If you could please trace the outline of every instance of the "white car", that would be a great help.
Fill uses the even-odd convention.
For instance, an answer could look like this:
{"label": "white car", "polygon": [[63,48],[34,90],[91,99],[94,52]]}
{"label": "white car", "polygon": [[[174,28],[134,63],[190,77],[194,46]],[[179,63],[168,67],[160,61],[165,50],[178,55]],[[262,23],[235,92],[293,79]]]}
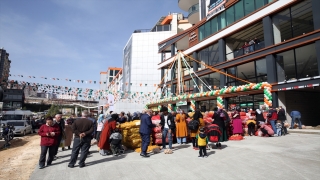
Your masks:
{"label": "white car", "polygon": [[21,135],[23,136],[27,134],[31,134],[32,132],[32,127],[28,121],[24,120],[18,120],[12,121],[14,120],[9,120],[8,119],[7,124],[13,125],[15,129],[14,130],[14,135]]}

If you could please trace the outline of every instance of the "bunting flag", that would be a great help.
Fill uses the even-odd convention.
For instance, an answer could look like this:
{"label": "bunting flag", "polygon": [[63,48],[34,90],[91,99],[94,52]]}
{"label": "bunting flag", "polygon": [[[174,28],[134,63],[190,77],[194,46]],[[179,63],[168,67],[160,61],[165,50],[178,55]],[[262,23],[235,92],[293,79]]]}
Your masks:
{"label": "bunting flag", "polygon": [[107,99],[108,94],[113,94],[115,97],[115,102],[119,101],[124,102],[134,102],[132,101],[141,102],[148,101],[148,102],[159,97],[159,95],[154,92],[144,92],[142,91],[138,92],[114,90],[101,90],[86,88],[73,87],[57,85],[45,84],[37,83],[33,82],[29,82],[14,80],[10,80],[6,81],[2,81],[2,82],[7,83],[8,89],[10,86],[12,87],[24,89],[26,87],[31,90],[31,89],[36,92],[43,93],[49,93],[67,95],[71,95],[92,100],[99,99]]}
{"label": "bunting flag", "polygon": [[[63,80],[62,78],[49,78],[41,76],[40,78],[48,80]],[[81,80],[82,84],[84,82],[88,83],[86,82],[92,83],[92,81],[92,80]],[[22,75],[15,75],[9,74],[6,76],[12,76],[17,77],[15,76],[21,77],[25,77]],[[30,75],[26,77],[33,78],[34,78],[35,80],[36,76],[33,76]],[[72,79],[66,78],[65,80],[71,82],[72,82]],[[74,80],[73,80],[73,82],[76,82],[77,81],[79,84],[80,80]],[[93,81],[94,83],[95,85],[96,83],[96,81]],[[107,82],[103,82],[104,84]]]}

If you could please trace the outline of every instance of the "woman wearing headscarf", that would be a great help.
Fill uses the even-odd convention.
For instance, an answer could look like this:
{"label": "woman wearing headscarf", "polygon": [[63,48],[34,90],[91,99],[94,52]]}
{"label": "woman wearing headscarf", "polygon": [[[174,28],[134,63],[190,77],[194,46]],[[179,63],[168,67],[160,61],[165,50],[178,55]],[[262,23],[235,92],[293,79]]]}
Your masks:
{"label": "woman wearing headscarf", "polygon": [[72,140],[73,137],[72,124],[74,120],[75,119],[70,118],[66,120],[65,123],[65,135],[66,137],[65,142],[65,146],[69,148],[68,149],[72,148],[70,147]]}
{"label": "woman wearing headscarf", "polygon": [[214,109],[214,114],[212,118],[213,120],[214,118],[213,124],[217,124],[219,126],[221,133],[221,137],[220,135],[219,141],[216,145],[217,147],[221,147],[221,143],[219,142],[223,142],[228,140],[227,133],[224,120],[225,114],[224,114],[222,109],[218,109],[216,106]]}
{"label": "woman wearing headscarf", "polygon": [[240,117],[241,108],[240,110],[239,106],[232,114],[232,120],[233,130],[233,134],[241,134],[241,135],[243,134],[242,121]]}
{"label": "woman wearing headscarf", "polygon": [[175,121],[176,123],[176,131],[177,143],[179,144],[186,143],[187,131],[186,115],[184,114],[182,110],[181,110],[177,113]]}
{"label": "woman wearing headscarf", "polygon": [[102,132],[105,121],[104,114],[100,114],[97,121],[97,125],[96,136],[95,138],[97,142],[98,143],[100,139],[101,132]]}
{"label": "woman wearing headscarf", "polygon": [[196,130],[191,130],[190,132],[190,136],[192,140],[193,149],[197,150],[199,149],[198,146],[196,137],[199,133],[200,128],[203,128],[205,125],[205,123],[203,119],[203,116],[199,109],[197,109],[194,114],[192,120],[193,121],[199,121],[199,128]]}
{"label": "woman wearing headscarf", "polygon": [[103,128],[102,132],[101,133],[99,141],[98,146],[100,149],[100,154],[104,156],[105,156],[110,152],[110,148],[109,139],[111,134],[116,127],[116,122],[119,116],[117,115],[119,114],[112,114],[110,119],[105,122]]}

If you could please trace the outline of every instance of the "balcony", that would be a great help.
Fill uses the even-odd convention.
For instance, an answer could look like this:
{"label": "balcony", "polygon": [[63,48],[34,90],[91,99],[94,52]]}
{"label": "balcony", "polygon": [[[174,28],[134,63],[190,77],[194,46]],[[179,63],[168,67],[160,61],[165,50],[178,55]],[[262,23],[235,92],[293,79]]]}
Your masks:
{"label": "balcony", "polygon": [[239,49],[232,52],[226,54],[226,58],[227,60],[231,60],[238,57],[243,55],[248,54],[261,49],[265,47],[265,45],[263,41],[261,42],[260,42],[256,44],[250,45],[252,46],[243,47],[239,48]]}
{"label": "balcony", "polygon": [[199,20],[199,3],[195,4],[189,8],[188,13],[189,13],[188,15],[188,19],[189,23],[194,24],[196,24]]}
{"label": "balcony", "polygon": [[199,2],[198,0],[178,0],[178,4],[179,8],[185,11],[188,11],[190,7]]}

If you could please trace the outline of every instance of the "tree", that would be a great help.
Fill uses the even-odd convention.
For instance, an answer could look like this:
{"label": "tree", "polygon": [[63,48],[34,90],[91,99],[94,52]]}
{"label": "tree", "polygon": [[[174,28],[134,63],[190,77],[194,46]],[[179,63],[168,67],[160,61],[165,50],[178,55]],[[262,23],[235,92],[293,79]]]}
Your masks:
{"label": "tree", "polygon": [[58,106],[56,105],[51,105],[50,109],[49,109],[47,114],[46,117],[50,117],[49,116],[53,117],[60,112],[60,110]]}

